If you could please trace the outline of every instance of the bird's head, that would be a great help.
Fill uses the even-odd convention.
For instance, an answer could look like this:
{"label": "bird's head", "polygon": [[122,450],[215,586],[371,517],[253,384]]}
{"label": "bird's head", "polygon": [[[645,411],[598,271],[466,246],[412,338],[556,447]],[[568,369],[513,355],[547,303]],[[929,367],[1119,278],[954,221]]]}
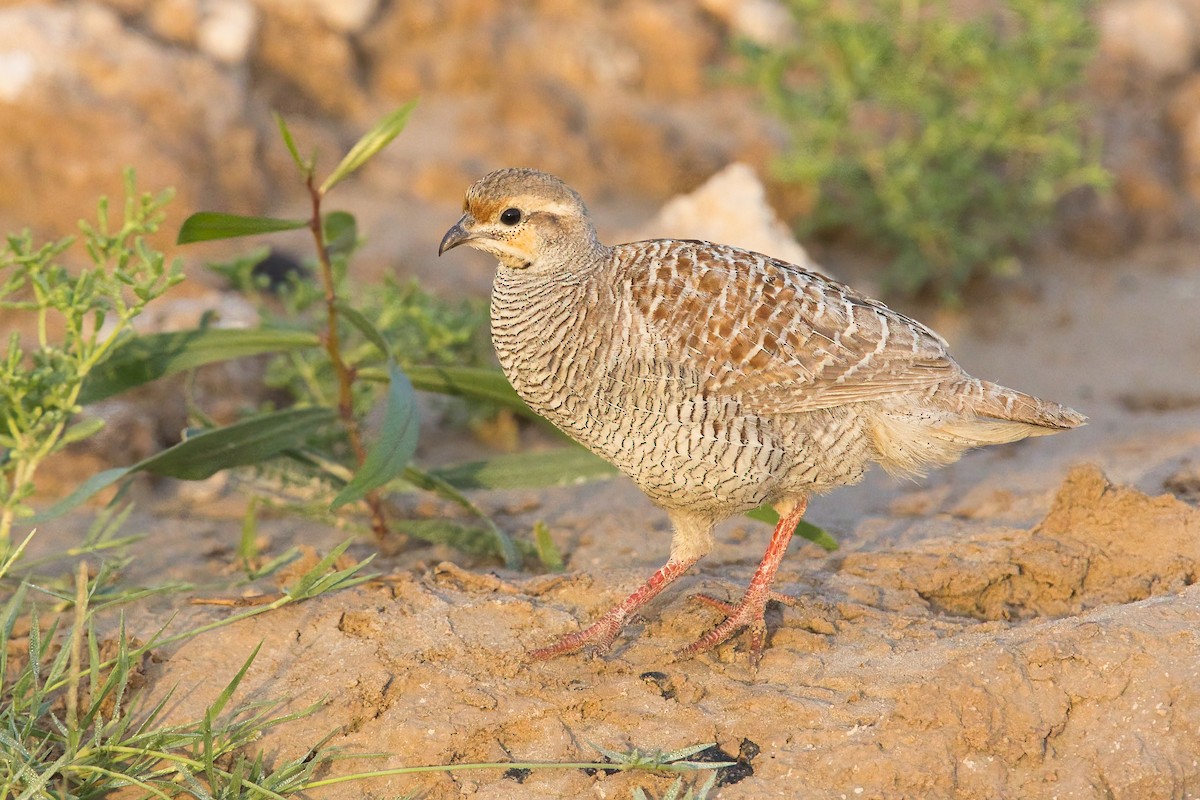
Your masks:
{"label": "bird's head", "polygon": [[510,168],[492,172],[479,180],[468,189],[464,203],[464,216],[444,235],[439,248],[439,255],[463,243],[497,257],[503,268],[541,272],[570,268],[575,264],[590,263],[588,259],[605,248],[600,244],[581,197],[558,178],[536,170],[520,168]]}

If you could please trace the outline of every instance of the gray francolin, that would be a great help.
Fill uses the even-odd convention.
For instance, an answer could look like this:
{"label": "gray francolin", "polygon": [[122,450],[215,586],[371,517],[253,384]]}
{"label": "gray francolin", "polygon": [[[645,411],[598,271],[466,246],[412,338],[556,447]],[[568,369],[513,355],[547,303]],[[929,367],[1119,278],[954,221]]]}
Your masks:
{"label": "gray francolin", "polygon": [[696,240],[652,240],[608,247],[600,242],[581,197],[556,177],[530,169],[503,169],[481,178],[467,191],[462,218],[444,235],[439,254],[464,243],[499,258],[491,302],[492,336],[500,363],[516,391],[530,407],[627,475],[670,517],[674,530],[669,559],[642,586],[588,627],[530,654],[535,658],[609,647],[632,615],[711,550],[715,524],[733,515],[770,503],[781,518],[748,588],[737,605],[702,598],[726,611],[727,618],[679,653],[700,654],[749,627],[751,663],[757,663],[765,643],[764,608],[773,597],[772,580],[810,497],[860,480],[871,461],[896,475],[915,475],[956,460],[970,447],[1008,442],[1076,427],[1086,418],[1069,408],[971,377],[948,355],[946,342],[929,328],[826,277],[758,253]]}

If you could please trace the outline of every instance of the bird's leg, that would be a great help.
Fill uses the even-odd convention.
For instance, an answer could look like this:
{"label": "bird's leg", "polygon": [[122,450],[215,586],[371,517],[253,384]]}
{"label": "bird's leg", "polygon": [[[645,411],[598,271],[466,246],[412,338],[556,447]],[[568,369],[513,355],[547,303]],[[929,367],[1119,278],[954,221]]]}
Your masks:
{"label": "bird's leg", "polygon": [[802,498],[789,508],[785,506],[766,551],[740,602],[735,606],[704,595],[697,595],[696,598],[723,611],[727,616],[726,620],[709,631],[692,644],[676,653],[677,657],[686,658],[705,652],[725,641],[744,628],[748,628],[750,633],[749,655],[752,665],[757,666],[766,644],[766,628],[764,613],[768,601],[779,596],[770,589],[793,534],[807,507],[807,498]]}
{"label": "bird's leg", "polygon": [[543,660],[570,653],[586,648],[595,653],[604,652],[610,647],[618,633],[632,615],[691,567],[698,560],[699,556],[682,560],[670,560],[624,600],[587,628],[564,636],[551,645],[531,651],[528,656],[533,660]]}

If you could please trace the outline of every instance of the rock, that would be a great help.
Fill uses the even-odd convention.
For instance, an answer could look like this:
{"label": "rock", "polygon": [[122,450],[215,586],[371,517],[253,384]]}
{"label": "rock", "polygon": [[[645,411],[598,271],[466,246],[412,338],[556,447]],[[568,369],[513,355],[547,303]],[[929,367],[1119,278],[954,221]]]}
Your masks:
{"label": "rock", "polygon": [[699,239],[737,246],[764,253],[800,266],[823,271],[811,263],[805,251],[767,202],[765,189],[750,166],[735,162],[717,173],[692,193],[676,197],[667,202],[653,220],[637,231],[636,238],[644,239],[664,237]]}
{"label": "rock", "polygon": [[196,44],[197,32],[201,17],[199,0],[161,0],[143,11],[145,22],[156,35],[173,43],[191,47]]}
{"label": "rock", "polygon": [[215,205],[231,211],[251,212],[262,202],[264,182],[256,158],[257,134],[243,119],[247,102],[244,87],[203,57],[165,44],[126,26],[113,10],[89,3],[76,5],[0,7],[0,90],[3,94],[0,133],[0,231],[31,226],[40,237],[74,232],[77,219],[92,216],[98,195],[121,196],[121,170],[128,165],[137,169],[141,188],[177,187],[178,198],[170,210],[178,216],[202,205]]}
{"label": "rock", "polygon": [[780,45],[794,39],[796,32],[795,21],[786,6],[774,0],[700,0],[700,5],[711,14],[719,19],[735,34],[763,45]]}
{"label": "rock", "polygon": [[203,16],[199,22],[196,37],[199,49],[219,62],[226,64],[241,64],[246,60],[258,28],[258,11],[248,0],[211,0],[205,6]]}
{"label": "rock", "polygon": [[379,0],[303,0],[297,4],[294,0],[258,0],[264,5],[271,4],[301,6],[308,12],[316,15],[328,27],[341,33],[357,33],[362,31],[376,14],[379,6]]}
{"label": "rock", "polygon": [[1200,568],[1200,542],[1194,533],[1200,528],[1200,510],[1170,495],[1150,497],[1128,486],[1115,485],[1093,464],[1074,467],[1061,485],[1048,515],[1029,531],[998,528],[965,542],[957,538],[929,539],[914,551],[847,555],[844,568],[850,574],[873,577],[915,595],[942,612],[988,620],[1004,620],[1077,615],[1089,609],[1139,602],[1148,598],[1181,592],[1193,583]]}
{"label": "rock", "polygon": [[1117,195],[1133,219],[1136,231],[1142,239],[1157,240],[1165,239],[1178,233],[1181,221],[1177,194],[1170,180],[1150,170],[1136,166],[1113,170]]}
{"label": "rock", "polygon": [[632,64],[626,71],[648,94],[679,98],[700,96],[710,84],[706,72],[721,44],[713,31],[687,9],[666,4],[638,3],[626,6],[618,12],[621,18],[619,22],[624,41],[633,49]]}
{"label": "rock", "polygon": [[346,118],[355,118],[367,111],[367,99],[359,82],[359,67],[351,39],[329,27],[304,4],[271,2],[261,6],[262,13],[259,43],[254,55],[254,65],[260,72],[269,105],[282,111],[296,111]]}
{"label": "rock", "polygon": [[34,56],[30,51],[17,51],[0,53],[0,102],[13,103],[23,94],[33,81],[37,70],[37,66]]}
{"label": "rock", "polygon": [[1101,59],[1113,59],[1126,64],[1153,80],[1159,81],[1180,76],[1192,67],[1196,49],[1196,35],[1186,10],[1176,0],[1124,0],[1102,6],[1099,13],[1100,55]]}
{"label": "rock", "polygon": [[[597,4],[580,2],[504,4],[490,0],[448,0],[438,4],[388,3],[360,40],[369,92],[392,104],[423,96],[422,114],[441,114],[440,126],[455,133],[424,145],[437,158],[449,158],[475,176],[496,165],[521,164],[560,174],[590,198],[618,186],[625,196],[641,194],[658,201],[694,184],[745,150],[745,142],[761,139],[762,116],[746,113],[745,88],[713,85],[711,70],[722,59],[722,29],[719,22],[690,2]],[[459,199],[457,191],[443,199]]]}

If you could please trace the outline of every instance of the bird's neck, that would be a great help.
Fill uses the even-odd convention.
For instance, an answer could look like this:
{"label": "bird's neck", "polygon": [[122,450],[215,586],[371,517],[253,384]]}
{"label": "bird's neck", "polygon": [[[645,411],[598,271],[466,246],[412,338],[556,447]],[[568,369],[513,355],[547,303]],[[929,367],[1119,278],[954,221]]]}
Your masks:
{"label": "bird's neck", "polygon": [[562,365],[574,362],[577,368],[586,372],[590,369],[588,362],[598,357],[604,349],[594,338],[604,333],[603,328],[587,323],[587,317],[613,305],[612,288],[596,278],[595,271],[581,268],[546,271],[499,269],[494,280],[491,307],[492,337],[498,360],[519,394],[533,407],[543,412],[563,388],[557,370]]}

